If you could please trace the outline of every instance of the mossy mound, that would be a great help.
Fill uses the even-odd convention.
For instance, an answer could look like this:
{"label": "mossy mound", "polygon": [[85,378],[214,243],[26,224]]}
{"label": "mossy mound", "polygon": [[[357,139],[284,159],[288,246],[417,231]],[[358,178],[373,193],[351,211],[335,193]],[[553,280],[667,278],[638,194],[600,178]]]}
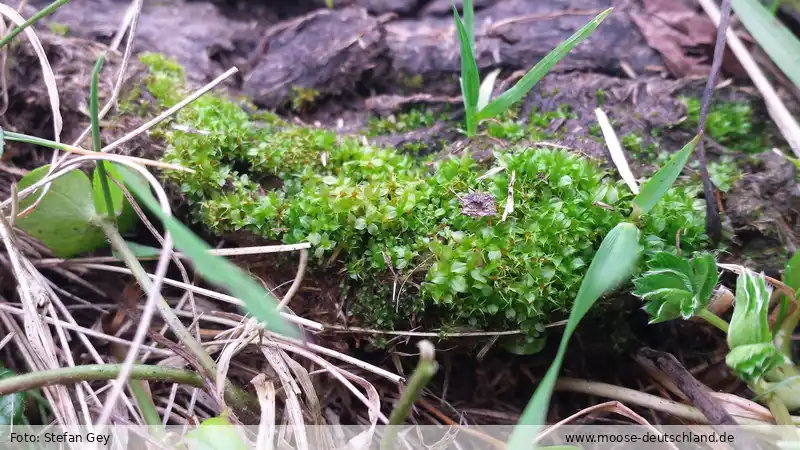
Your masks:
{"label": "mossy mound", "polygon": [[[355,320],[371,327],[409,327],[412,319],[430,329],[448,329],[461,326],[497,329],[523,329],[535,335],[543,325],[568,312],[582,276],[604,234],[627,217],[630,194],[625,186],[592,162],[567,152],[540,148],[514,147],[495,153],[494,165],[505,169],[482,179],[488,167],[468,157],[454,157],[439,161],[416,158],[393,149],[369,147],[357,139],[340,137],[328,130],[292,126],[271,115],[250,116],[235,102],[208,94],[181,111],[175,120],[199,133],[164,128],[159,132],[168,145],[164,160],[196,169],[194,174],[168,172],[165,176],[178,184],[192,206],[193,218],[218,234],[243,231],[288,243],[310,241],[314,262],[342,262],[352,286],[349,300]],[[642,221],[646,244],[653,250],[673,245],[679,229],[684,250],[699,247],[704,242],[704,208],[696,186],[680,186],[672,189],[654,212]],[[163,106],[171,106],[183,96],[181,68],[155,54],[142,59],[153,70],[147,88]],[[501,217],[511,189],[514,193],[513,210],[504,222]]]}

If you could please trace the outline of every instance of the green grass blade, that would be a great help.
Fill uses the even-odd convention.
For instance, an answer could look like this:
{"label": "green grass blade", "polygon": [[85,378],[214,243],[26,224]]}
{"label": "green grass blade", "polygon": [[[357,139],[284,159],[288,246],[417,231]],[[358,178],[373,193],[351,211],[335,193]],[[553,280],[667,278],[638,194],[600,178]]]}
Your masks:
{"label": "green grass blade", "polygon": [[6,45],[20,33],[30,26],[42,19],[44,17],[50,14],[60,7],[69,2],[71,0],[56,0],[27,20],[21,25],[15,28],[7,35],[0,40],[0,48]]}
{"label": "green grass blade", "polygon": [[555,358],[545,376],[540,383],[508,441],[507,449],[512,450],[530,449],[534,438],[545,421],[550,399],[572,334],[583,317],[597,300],[604,294],[613,289],[630,277],[641,253],[639,242],[639,230],[632,223],[620,223],[606,235],[590,265],[581,285],[571,312]]}
{"label": "green grass blade", "polygon": [[788,263],[784,272],[783,280],[785,284],[795,290],[795,291],[800,290],[800,251],[796,251],[795,253]]}
{"label": "green grass blade", "polygon": [[[98,94],[98,84],[99,74],[103,65],[105,55],[101,54],[96,63],[92,73],[90,89],[90,108],[91,128],[93,148],[94,152],[99,152],[101,148],[101,142],[99,122],[99,114],[98,109],[99,105]],[[109,220],[116,224],[116,212],[110,189],[104,161],[98,160],[97,167],[98,179],[101,185],[104,200]]]}
{"label": "green grass blade", "polygon": [[463,24],[465,28],[473,55],[475,50],[475,41],[474,18],[474,6],[472,0],[463,0]]}
{"label": "green grass blade", "polygon": [[699,141],[701,135],[697,135],[694,139],[687,144],[677,153],[643,185],[640,192],[636,196],[633,201],[633,217],[648,213],[670,188],[673,184],[680,174]]}
{"label": "green grass blade", "polygon": [[479,112],[477,117],[478,121],[496,116],[504,112],[515,103],[524,98],[537,82],[542,79],[545,75],[575,47],[593,33],[599,25],[611,12],[614,8],[609,8],[590,21],[569,38],[560,44],[541,60],[513,87],[498,97]]}
{"label": "green grass blade", "polygon": [[467,133],[470,136],[474,135],[476,130],[476,117],[480,80],[478,69],[470,42],[470,37],[454,5],[454,18],[458,32],[461,50],[461,85],[465,108],[466,115]]}
{"label": "green grass blade", "polygon": [[800,87],[800,40],[784,25],[758,0],[732,0],[732,6],[738,17],[753,37],[781,70],[796,86]]}
{"label": "green grass blade", "polygon": [[263,321],[268,328],[283,335],[300,338],[299,330],[284,321],[276,310],[277,300],[254,280],[229,261],[219,256],[208,253],[210,247],[183,224],[173,217],[164,214],[149,188],[136,173],[125,167],[117,167],[118,170],[126,185],[141,203],[161,220],[174,239],[175,246],[190,259],[199,273],[209,281],[223,288],[245,302],[247,310],[257,319]]}

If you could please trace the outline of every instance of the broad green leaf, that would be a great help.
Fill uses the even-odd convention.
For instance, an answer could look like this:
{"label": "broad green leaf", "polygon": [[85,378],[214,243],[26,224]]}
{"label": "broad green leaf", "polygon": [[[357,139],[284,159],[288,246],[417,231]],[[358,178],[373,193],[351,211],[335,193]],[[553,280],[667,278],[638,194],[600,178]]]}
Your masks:
{"label": "broad green leaf", "polygon": [[730,349],[745,345],[771,343],[771,335],[768,320],[768,316],[770,292],[763,274],[757,274],[745,268],[743,273],[739,275],[736,288],[734,310],[730,323],[727,340]]}
{"label": "broad green leaf", "polygon": [[478,99],[480,79],[477,65],[472,47],[470,45],[470,40],[469,35],[454,5],[453,7],[454,17],[459,37],[461,49],[461,85],[464,101],[468,134],[472,135],[475,131],[475,117]]}
{"label": "broad green leaf", "polygon": [[643,185],[640,192],[636,196],[633,201],[634,216],[648,213],[671,187],[680,174],[699,141],[701,135],[698,135],[677,153]]}
{"label": "broad green leaf", "polygon": [[199,426],[188,433],[186,438],[190,443],[190,448],[197,450],[246,450],[250,448],[245,442],[238,427],[234,425],[223,415],[204,420]]}
{"label": "broad green leaf", "polygon": [[707,253],[701,253],[695,256],[691,261],[668,252],[657,252],[648,263],[648,270],[634,281],[635,289],[634,294],[640,297],[645,303],[643,308],[651,317],[650,323],[658,323],[679,318],[689,319],[700,311],[706,308],[718,279],[716,264],[713,256]]}
{"label": "broad green leaf", "polygon": [[771,14],[769,10],[758,0],[732,0],[732,6],[739,19],[773,61],[796,86],[800,87],[800,40],[779,20]]}
{"label": "broad green leaf", "polygon": [[536,83],[540,80],[575,47],[593,33],[599,25],[611,12],[614,8],[609,8],[601,13],[560,44],[541,60],[513,87],[498,97],[479,112],[477,117],[478,121],[496,116],[504,112],[527,95]]}
{"label": "broad green leaf", "polygon": [[160,218],[172,236],[176,247],[190,259],[199,273],[209,281],[227,290],[233,295],[245,302],[247,310],[256,318],[264,322],[267,327],[278,333],[299,338],[299,332],[296,328],[284,321],[276,310],[277,300],[250,277],[246,275],[236,266],[225,258],[208,253],[209,245],[199,238],[189,229],[173,217],[165,215],[159,206],[158,202],[138,175],[127,168],[119,166],[118,171],[126,185],[141,203],[154,214]]}
{"label": "broad green leaf", "polygon": [[[105,237],[100,229],[91,225],[91,221],[97,219],[97,212],[94,206],[91,183],[88,176],[79,170],[72,170],[52,182],[49,190],[35,209],[30,213],[16,222],[18,227],[41,241],[59,258],[68,258],[84,252],[91,251],[104,246],[106,242]],[[45,165],[34,170],[21,179],[19,186],[20,190],[27,188],[46,176],[49,166]],[[42,191],[37,191],[20,201],[20,210],[23,210],[34,203]]]}
{"label": "broad green leaf", "polygon": [[[133,208],[125,197],[121,189],[109,178],[109,187],[116,216],[116,225],[120,233],[124,233],[132,229],[136,223],[137,217]],[[94,204],[97,211],[105,212],[107,209],[100,179],[100,171],[96,168],[93,172],[93,179],[92,183]],[[107,177],[121,181],[116,165],[106,161],[104,165]]]}
{"label": "broad green leaf", "polygon": [[549,403],[571,336],[586,313],[601,296],[617,287],[628,278],[634,269],[642,251],[639,241],[639,230],[632,223],[620,223],[606,235],[588,269],[581,285],[564,331],[557,354],[546,374],[540,383],[526,408],[520,421],[511,434],[507,448],[511,450],[529,449],[540,428],[544,424]]}
{"label": "broad green leaf", "polygon": [[797,251],[790,260],[787,264],[784,274],[783,279],[784,283],[796,291],[800,290],[800,251]]}
{"label": "broad green leaf", "polygon": [[[0,396],[0,426],[7,426],[20,424],[24,410],[26,395],[25,391],[11,394]],[[4,367],[0,363],[0,379],[16,376],[14,372]]]}
{"label": "broad green leaf", "polygon": [[747,382],[755,382],[764,377],[767,373],[785,363],[789,362],[771,342],[769,343],[743,345],[732,348],[726,356],[726,364],[736,373],[738,377]]}

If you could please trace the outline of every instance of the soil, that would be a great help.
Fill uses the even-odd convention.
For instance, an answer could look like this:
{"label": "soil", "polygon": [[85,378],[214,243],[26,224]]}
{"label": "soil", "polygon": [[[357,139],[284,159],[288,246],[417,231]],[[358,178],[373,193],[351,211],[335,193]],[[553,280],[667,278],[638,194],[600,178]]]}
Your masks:
{"label": "soil", "polygon": [[[424,104],[457,110],[459,61],[450,0],[345,0],[329,11],[322,0],[279,1],[167,0],[145,3],[135,45],[136,52],[156,51],[178,59],[195,85],[205,83],[236,64],[242,72],[223,86],[233,95],[245,94],[261,108],[273,109],[294,121],[335,128],[339,133],[362,133],[370,116],[397,113],[411,105]],[[530,94],[522,111],[555,111],[565,103],[576,117],[552,122],[549,130],[563,136],[553,141],[608,164],[607,149],[591,132],[597,106],[608,112],[620,136],[632,131],[646,137],[658,129],[663,150],[675,151],[691,138],[691,132],[679,126],[687,113],[681,95],[696,95],[705,83],[703,79],[675,78],[662,51],[651,47],[641,30],[651,2],[598,0],[476,0],[476,52],[482,74],[497,67],[503,70],[498,91],[600,11],[614,4],[618,9],[591,38],[568,55]],[[732,378],[716,351],[725,341],[707,327],[690,322],[650,326],[632,298],[608,300],[602,314],[590,317],[572,343],[564,374],[643,389],[641,369],[631,370],[631,356],[642,344],[675,353],[687,368],[708,364],[697,376],[713,389],[731,389]],[[513,356],[495,347],[478,362],[475,355],[487,342],[480,339],[441,342],[443,369],[430,390],[440,399],[436,406],[447,415],[479,423],[514,423],[555,351],[555,338],[536,356]],[[793,165],[769,151],[742,165],[745,175],[721,200],[733,238],[727,260],[751,263],[761,270],[779,270],[799,240],[800,190]],[[88,123],[87,96],[92,65],[116,32],[130,3],[126,0],[74,0],[44,20],[37,28],[62,92],[63,142],[71,142]],[[37,60],[28,43],[20,41],[11,54],[7,111],[1,118],[3,128],[52,138],[51,114]],[[325,343],[390,369],[412,370],[414,357],[395,365],[389,351],[376,347],[374,336],[342,333],[325,337]],[[0,195],[26,170],[49,162],[50,152],[8,144],[2,163],[10,169],[0,171]],[[391,145],[420,141],[437,151],[439,143],[458,140],[455,122],[440,122],[430,128],[374,139],[377,143]],[[298,310],[314,311],[312,298],[340,302],[337,284],[312,283],[310,291],[300,292]],[[271,263],[240,261],[272,285],[294,274],[293,260],[277,269]],[[760,101],[744,80],[718,91],[718,99],[745,99],[759,106],[757,120],[769,120]],[[558,394],[550,418],[562,418],[594,402],[581,394]],[[101,80],[101,95],[108,95],[120,63],[120,54],[110,51]],[[123,151],[152,158],[160,146],[144,137],[124,147]],[[697,69],[707,68],[710,48],[701,43],[689,51]],[[315,92],[313,103],[300,111],[291,110],[291,99],[299,91]],[[409,339],[387,339],[396,355],[416,352]],[[137,125],[114,123],[103,130],[107,142]],[[47,31],[53,23],[68,26],[64,38]],[[133,84],[142,71],[136,61],[127,75]],[[633,168],[637,175],[647,174],[653,165],[636,163]],[[344,411],[351,399],[342,393],[337,397]],[[790,95],[784,94],[791,109],[800,111]],[[50,1],[34,0],[30,8],[45,6]],[[603,104],[598,104],[597,91],[605,92]],[[326,317],[325,323],[337,323],[338,317]],[[392,396],[397,388],[383,385]]]}

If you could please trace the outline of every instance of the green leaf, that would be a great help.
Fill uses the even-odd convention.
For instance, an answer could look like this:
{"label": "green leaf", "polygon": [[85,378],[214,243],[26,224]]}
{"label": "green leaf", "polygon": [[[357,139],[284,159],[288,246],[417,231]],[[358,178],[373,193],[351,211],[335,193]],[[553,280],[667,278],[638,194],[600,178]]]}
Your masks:
{"label": "green leaf", "polygon": [[474,54],[475,45],[474,18],[474,8],[472,0],[463,0],[463,21],[465,30],[466,30],[469,41],[469,43],[472,53]]}
{"label": "green leaf", "polygon": [[544,424],[549,403],[571,336],[586,313],[601,296],[617,287],[629,278],[643,250],[639,244],[639,230],[632,223],[620,223],[606,235],[588,269],[581,285],[567,323],[557,354],[545,376],[540,383],[524,412],[522,417],[510,436],[507,448],[511,450],[529,449],[540,427]]}
{"label": "green leaf", "polygon": [[171,234],[177,248],[190,259],[199,273],[209,281],[227,290],[234,296],[244,301],[247,309],[254,317],[264,322],[267,327],[278,333],[299,338],[299,330],[284,321],[276,310],[277,300],[253,279],[245,274],[236,266],[224,258],[208,253],[209,246],[175,218],[164,214],[158,202],[138,175],[127,168],[119,166],[118,171],[127,186],[140,202],[163,222],[165,227]]}
{"label": "green leaf", "polygon": [[738,277],[735,298],[734,310],[730,323],[727,340],[730,349],[746,345],[771,343],[771,335],[768,320],[768,316],[770,292],[763,274],[757,274],[745,268],[743,273]]}
{"label": "green leaf", "polygon": [[[105,237],[100,229],[91,225],[91,221],[97,219],[98,215],[93,202],[91,182],[86,174],[78,170],[72,170],[52,182],[49,190],[35,209],[29,214],[17,220],[16,225],[23,230],[41,241],[59,258],[68,258],[84,252],[91,251],[104,246],[106,242]],[[32,171],[21,179],[19,186],[20,190],[27,188],[46,176],[50,166],[45,165]],[[41,189],[20,201],[20,211],[33,204],[40,194]]]}
{"label": "green leaf", "polygon": [[513,87],[498,97],[479,112],[477,117],[478,121],[496,116],[503,113],[515,103],[524,98],[537,82],[542,79],[545,75],[575,47],[593,33],[599,25],[611,12],[614,8],[609,8],[601,13],[560,44],[541,60]]}
{"label": "green leaf", "polygon": [[747,382],[755,382],[761,379],[769,372],[783,364],[789,362],[771,342],[758,344],[742,345],[731,349],[726,357],[726,364],[736,373],[738,377]]}
{"label": "green leaf", "polygon": [[[0,396],[0,426],[16,425],[21,423],[25,405],[26,395],[25,391],[6,395]],[[4,367],[0,363],[0,379],[8,378],[16,376],[16,373]]]}
{"label": "green leaf", "polygon": [[783,279],[784,283],[791,288],[796,291],[800,290],[800,251],[797,251],[790,260],[787,264],[786,268],[784,272]]}
{"label": "green leaf", "polygon": [[771,14],[767,8],[758,0],[732,0],[732,6],[738,17],[753,37],[782,71],[796,86],[800,87],[800,44],[800,40],[779,20]]}
{"label": "green leaf", "polygon": [[223,415],[204,420],[199,426],[188,433],[186,439],[192,444],[191,448],[198,450],[247,450],[249,447],[243,439],[239,427],[235,426]]}
{"label": "green leaf", "polygon": [[643,308],[651,317],[650,323],[658,323],[679,318],[689,319],[700,311],[706,308],[718,279],[716,262],[713,256],[707,253],[701,253],[694,256],[691,261],[668,252],[661,251],[655,254],[648,264],[648,270],[634,281],[635,289],[634,294],[640,297],[645,303]]}
{"label": "green leaf", "polygon": [[698,135],[677,153],[643,185],[640,192],[636,196],[633,201],[633,207],[634,211],[632,216],[636,216],[648,213],[666,193],[677,179],[698,143],[701,135]]}
{"label": "green leaf", "polygon": [[473,135],[476,130],[476,121],[475,117],[479,93],[480,78],[473,48],[471,47],[469,34],[464,25],[458,13],[457,9],[453,5],[454,17],[459,37],[461,49],[461,85],[465,108],[468,135]]}
{"label": "green leaf", "polygon": [[[159,257],[161,253],[161,249],[149,246],[142,245],[134,242],[130,242],[126,241],[126,244],[131,251],[135,257],[144,259],[145,258],[155,258]],[[121,257],[116,251],[112,251],[113,256],[123,261]]]}
{"label": "green leaf", "polygon": [[[123,192],[114,182],[109,179],[108,183],[117,220],[116,225],[120,233],[124,233],[132,229],[136,224],[138,217],[130,203],[125,197]],[[97,167],[93,172],[93,179],[92,184],[94,204],[96,211],[107,211],[102,185],[100,178],[100,171]],[[117,169],[117,165],[106,161],[104,165],[106,176],[122,182]]]}

